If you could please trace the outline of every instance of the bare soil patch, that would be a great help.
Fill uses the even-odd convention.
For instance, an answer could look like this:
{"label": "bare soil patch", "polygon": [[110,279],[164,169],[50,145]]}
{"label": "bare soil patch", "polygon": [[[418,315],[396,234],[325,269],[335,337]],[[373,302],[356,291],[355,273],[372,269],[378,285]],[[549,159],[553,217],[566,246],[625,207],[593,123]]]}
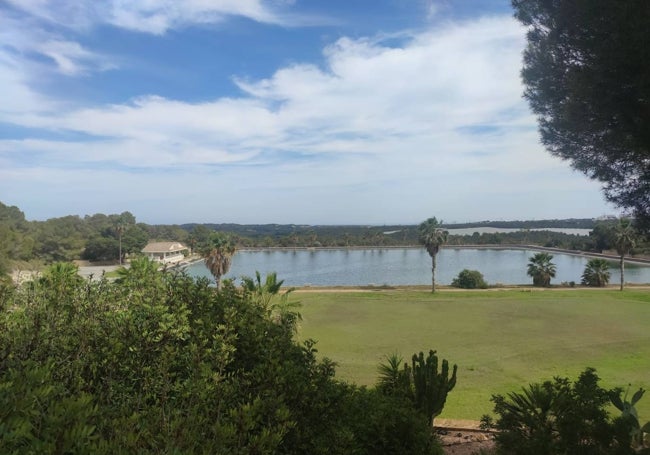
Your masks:
{"label": "bare soil patch", "polygon": [[472,455],[491,450],[495,447],[494,436],[492,432],[481,430],[478,421],[464,420],[440,419],[435,422],[435,429],[441,441],[445,454],[464,455]]}

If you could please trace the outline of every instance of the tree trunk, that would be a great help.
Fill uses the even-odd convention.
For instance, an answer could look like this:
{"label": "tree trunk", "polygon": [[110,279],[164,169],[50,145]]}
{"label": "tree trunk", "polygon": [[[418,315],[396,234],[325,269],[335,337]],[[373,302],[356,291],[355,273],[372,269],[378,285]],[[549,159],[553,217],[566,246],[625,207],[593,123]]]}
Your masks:
{"label": "tree trunk", "polygon": [[435,276],[436,260],[436,256],[435,254],[431,256],[432,262],[432,293],[436,292],[435,291]]}
{"label": "tree trunk", "polygon": [[624,255],[621,255],[620,260],[620,290],[623,291],[624,287]]}

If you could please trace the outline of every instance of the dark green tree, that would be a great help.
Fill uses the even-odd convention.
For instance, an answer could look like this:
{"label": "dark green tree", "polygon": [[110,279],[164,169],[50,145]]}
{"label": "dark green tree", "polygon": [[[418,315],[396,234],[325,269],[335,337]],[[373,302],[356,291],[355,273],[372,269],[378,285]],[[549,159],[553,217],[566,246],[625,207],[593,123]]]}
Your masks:
{"label": "dark green tree", "polygon": [[141,253],[142,249],[147,245],[149,237],[146,225],[142,223],[129,225],[124,231],[122,239],[122,245],[123,253],[130,255],[136,255]]}
{"label": "dark green tree", "polygon": [[593,249],[597,252],[601,253],[605,250],[613,249],[613,234],[612,230],[613,226],[611,222],[598,222],[590,232],[589,235],[590,240],[593,242]]}
{"label": "dark green tree", "polygon": [[594,0],[556,1],[552,0],[512,0],[516,18],[528,28],[528,45],[524,53],[522,76],[526,88],[524,95],[537,117],[542,141],[549,152],[570,162],[574,168],[601,182],[607,199],[621,207],[633,210],[638,220],[648,226],[650,218],[650,136],[647,129],[650,124],[650,35],[647,30],[650,19],[650,4],[645,0],[628,0],[624,1]]}
{"label": "dark green tree", "polygon": [[208,228],[203,225],[195,225],[192,229],[188,237],[188,242],[192,252],[197,251],[202,251],[209,244],[211,232]]}
{"label": "dark green tree", "polygon": [[438,222],[437,218],[433,217],[421,223],[418,228],[418,239],[420,244],[423,244],[431,258],[432,264],[432,293],[435,292],[435,280],[436,258],[440,248],[447,241],[448,233],[446,230],[442,229],[442,221]]}
{"label": "dark green tree", "polygon": [[457,277],[453,279],[452,286],[459,288],[466,289],[484,289],[488,287],[488,285],[485,280],[483,276],[479,271],[473,270],[464,269],[459,273]]}

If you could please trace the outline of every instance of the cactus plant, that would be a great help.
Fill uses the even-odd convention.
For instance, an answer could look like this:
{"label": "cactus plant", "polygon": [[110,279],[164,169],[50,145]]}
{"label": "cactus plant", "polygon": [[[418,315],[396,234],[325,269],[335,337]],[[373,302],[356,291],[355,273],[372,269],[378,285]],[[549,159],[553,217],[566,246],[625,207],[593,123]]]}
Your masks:
{"label": "cactus plant", "polygon": [[431,350],[426,358],[422,352],[412,357],[412,371],[414,390],[414,402],[415,406],[429,417],[431,426],[436,416],[441,414],[445,404],[448,393],[454,388],[456,381],[457,365],[453,365],[453,371],[450,378],[449,371],[449,362],[444,358],[439,372],[439,360],[435,351]]}
{"label": "cactus plant", "polygon": [[630,423],[632,443],[634,447],[639,453],[646,454],[650,453],[650,448],[646,439],[645,435],[650,433],[650,422],[646,422],[642,427],[639,420],[637,411],[635,407],[636,403],[643,397],[645,390],[641,388],[633,394],[632,398],[628,401],[629,387],[622,399],[621,397],[622,389],[616,389],[611,393],[610,398],[611,402],[617,409],[621,411],[621,417]]}

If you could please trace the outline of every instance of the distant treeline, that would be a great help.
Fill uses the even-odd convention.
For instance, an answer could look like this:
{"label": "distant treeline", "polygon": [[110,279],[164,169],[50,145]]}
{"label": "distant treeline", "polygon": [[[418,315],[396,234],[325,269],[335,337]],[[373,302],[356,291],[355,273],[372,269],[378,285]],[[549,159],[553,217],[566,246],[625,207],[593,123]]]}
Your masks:
{"label": "distant treeline", "polygon": [[488,220],[484,221],[468,223],[443,224],[446,229],[460,229],[480,227],[484,227],[516,229],[542,229],[546,228],[575,229],[593,229],[599,222],[606,221],[590,218],[574,219],[569,219],[526,220],[508,221],[492,221]]}
{"label": "distant treeline", "polygon": [[[5,274],[13,268],[26,266],[35,267],[57,262],[84,259],[92,261],[117,261],[121,250],[123,257],[138,255],[149,241],[180,241],[193,248],[205,243],[212,231],[225,232],[239,248],[302,247],[367,247],[418,246],[417,225],[362,226],[358,225],[296,225],[262,224],[258,225],[216,224],[153,225],[137,222],[134,215],[129,212],[118,214],[95,214],[82,217],[73,215],[39,221],[27,221],[24,214],[18,207],[5,205],[0,202],[0,275]],[[527,244],[587,251],[599,251],[611,249],[608,227],[613,221],[597,221],[589,219],[569,219],[564,220],[514,221],[485,221],[474,223],[444,225],[448,229],[477,227],[516,228],[520,231],[505,233],[486,233],[463,236],[449,235],[449,245]],[[570,228],[593,229],[591,236],[581,236],[556,232],[529,230],[545,228]],[[639,245],[636,252],[645,251],[645,245]]]}
{"label": "distant treeline", "polygon": [[[418,245],[417,225],[357,226],[261,225],[211,224],[203,225],[181,225],[189,232],[193,232],[196,228],[230,233],[239,245],[245,247],[351,247],[374,246],[411,246]],[[547,231],[532,231],[523,229],[519,231],[504,233],[480,233],[476,232],[471,235],[450,235],[447,243],[451,245],[528,244],[569,249],[591,250],[597,247],[595,240],[589,236],[584,236]],[[482,222],[475,225],[463,225],[464,228],[483,227]],[[451,230],[459,225],[444,225]],[[554,222],[554,227],[563,227]]]}

